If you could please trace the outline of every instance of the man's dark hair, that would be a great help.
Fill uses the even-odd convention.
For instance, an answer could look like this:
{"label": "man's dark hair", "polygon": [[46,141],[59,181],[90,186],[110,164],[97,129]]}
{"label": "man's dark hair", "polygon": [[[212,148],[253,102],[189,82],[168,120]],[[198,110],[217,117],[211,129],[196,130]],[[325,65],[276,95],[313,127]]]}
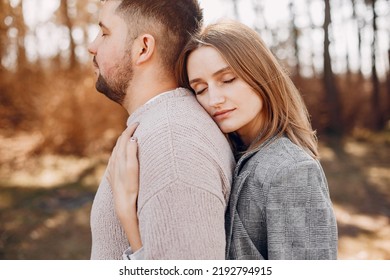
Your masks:
{"label": "man's dark hair", "polygon": [[170,71],[174,72],[175,68],[176,62],[182,50],[192,35],[196,34],[200,30],[203,20],[202,11],[197,0],[122,0],[122,3],[118,6],[117,11],[129,24],[129,31],[134,37],[134,31],[138,32],[137,36],[143,32],[152,34],[156,40],[157,50],[161,56],[163,67]]}

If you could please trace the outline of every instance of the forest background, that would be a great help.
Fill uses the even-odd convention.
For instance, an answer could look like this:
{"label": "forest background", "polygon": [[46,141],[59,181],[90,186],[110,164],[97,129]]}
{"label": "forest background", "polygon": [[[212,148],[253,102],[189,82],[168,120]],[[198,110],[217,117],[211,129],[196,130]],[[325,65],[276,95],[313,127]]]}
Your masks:
{"label": "forest background", "polygon": [[[124,128],[127,115],[123,109],[96,92],[91,60],[87,47],[96,35],[99,0],[0,0],[0,259],[88,259],[91,245],[89,218],[92,200],[116,139]],[[339,259],[390,259],[390,28],[390,0],[202,0],[201,4],[210,21],[220,15],[240,20],[259,32],[264,40],[288,71],[304,97],[320,142],[321,161],[327,174],[339,228]]]}

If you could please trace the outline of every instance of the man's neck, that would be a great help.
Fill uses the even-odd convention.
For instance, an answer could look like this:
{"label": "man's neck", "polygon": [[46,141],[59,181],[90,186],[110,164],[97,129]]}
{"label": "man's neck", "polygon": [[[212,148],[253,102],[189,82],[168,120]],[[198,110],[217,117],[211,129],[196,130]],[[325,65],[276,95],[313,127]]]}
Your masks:
{"label": "man's neck", "polygon": [[176,89],[178,85],[174,77],[167,79],[162,80],[154,77],[150,76],[152,78],[142,79],[138,79],[134,77],[130,87],[128,88],[126,97],[124,101],[123,106],[128,112],[130,116],[133,112],[146,103],[151,99],[165,92]]}

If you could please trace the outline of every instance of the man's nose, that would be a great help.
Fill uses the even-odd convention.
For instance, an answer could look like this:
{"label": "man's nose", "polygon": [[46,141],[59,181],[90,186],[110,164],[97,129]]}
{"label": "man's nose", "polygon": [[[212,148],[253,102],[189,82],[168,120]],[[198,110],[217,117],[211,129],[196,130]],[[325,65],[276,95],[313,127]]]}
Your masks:
{"label": "man's nose", "polygon": [[88,52],[93,55],[96,55],[97,51],[96,52],[97,48],[97,45],[96,47],[97,43],[97,36],[90,44],[89,42],[88,48]]}

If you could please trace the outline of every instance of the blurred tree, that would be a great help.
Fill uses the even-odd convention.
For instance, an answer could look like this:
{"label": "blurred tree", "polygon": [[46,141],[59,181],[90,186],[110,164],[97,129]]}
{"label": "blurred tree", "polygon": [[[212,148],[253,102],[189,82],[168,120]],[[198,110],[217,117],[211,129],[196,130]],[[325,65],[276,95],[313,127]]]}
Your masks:
{"label": "blurred tree", "polygon": [[[316,30],[317,28],[314,23],[313,19],[313,15],[311,11],[311,8],[312,0],[307,0],[306,4],[308,13],[309,27],[311,30],[312,31]],[[310,64],[312,71],[313,78],[317,76],[317,72],[315,67],[315,63],[314,63],[316,59],[315,54],[315,52],[313,48],[311,48],[311,53],[310,57],[311,59]]]}
{"label": "blurred tree", "polygon": [[75,54],[76,49],[76,45],[74,39],[72,35],[73,27],[73,23],[69,13],[69,5],[68,0],[61,0],[60,9],[59,8],[60,15],[64,24],[67,28],[68,32],[68,36],[70,44],[69,50],[70,54],[69,61],[69,67],[70,69],[74,69],[77,65],[76,52]]}
{"label": "blurred tree", "polygon": [[[94,8],[98,9],[97,5],[99,4],[95,1],[88,0],[90,1],[77,1],[76,4],[77,13],[77,17],[73,19],[74,24],[76,24],[78,28],[79,26],[81,33],[82,31],[82,42],[78,42],[76,48],[80,47],[84,48],[85,52],[86,54],[89,42],[88,34],[88,30],[91,24],[96,24],[98,20],[96,19],[97,13],[90,12],[90,9],[94,9]],[[90,61],[89,59],[88,62]]]}
{"label": "blurred tree", "polygon": [[[29,77],[25,72],[28,68],[28,64],[24,40],[26,33],[26,28],[23,16],[23,3],[19,2],[13,2],[6,0],[0,0],[0,59],[0,125],[2,129],[8,129],[11,131],[21,123],[26,117],[28,110],[23,110],[22,106],[30,101],[22,86]],[[23,83],[17,82],[19,77],[24,77]]]}
{"label": "blurred tree", "polygon": [[[348,79],[350,78],[351,72],[351,60],[349,48],[349,40],[346,40],[346,49],[345,53],[346,65],[346,72]],[[351,17],[350,13],[344,13],[343,17],[343,21],[346,23],[348,23],[350,22],[352,17]],[[347,6],[351,5],[351,4],[350,0],[343,0],[341,5]],[[351,80],[347,80],[349,81]],[[342,7],[341,8],[342,10]]]}
{"label": "blurred tree", "polygon": [[291,39],[293,43],[295,58],[296,58],[295,71],[296,75],[299,76],[301,71],[300,72],[301,65],[300,67],[299,50],[298,40],[299,38],[299,30],[295,23],[295,13],[294,0],[290,0],[289,5],[290,18],[290,22],[291,34],[290,32]]}
{"label": "blurred tree", "polygon": [[232,0],[233,4],[233,9],[234,15],[237,20],[240,20],[238,6],[238,0]]}
{"label": "blurred tree", "polygon": [[269,30],[266,23],[264,13],[264,2],[260,1],[252,0],[252,5],[256,16],[256,20],[254,23],[254,29],[260,34],[264,34],[264,32],[268,32]]}
{"label": "blurred tree", "polygon": [[7,27],[5,23],[7,14],[6,11],[6,5],[5,1],[1,0],[0,1],[0,76],[4,69],[2,62],[2,59],[5,52],[6,46],[6,42],[7,38],[6,33],[7,35]]}
{"label": "blurred tree", "polygon": [[20,72],[26,69],[28,63],[26,53],[25,45],[26,27],[24,19],[23,10],[23,1],[20,1],[17,6],[12,9],[13,19],[13,27],[16,28],[17,32],[16,42],[15,42],[17,49],[17,68]]}
{"label": "blurred tree", "polygon": [[357,66],[359,76],[362,77],[361,66],[361,56],[362,58],[361,51],[362,42],[361,35],[361,31],[363,27],[363,20],[357,16],[357,9],[356,4],[357,0],[351,0],[352,6],[352,18],[354,21],[356,28],[356,34],[358,41],[358,46],[357,44],[358,51],[358,55],[356,59],[356,64],[357,62],[358,68]]}
{"label": "blurred tree", "polygon": [[[284,1],[288,7],[280,3],[279,7],[290,11],[289,18],[270,18],[268,14],[268,1],[252,0],[229,0],[233,14],[238,20],[242,20],[244,9],[241,5],[246,4],[252,5],[255,16],[252,27],[258,32],[275,55],[295,68],[294,78],[309,106],[316,108],[312,112],[319,131],[340,134],[357,125],[374,129],[373,123],[365,122],[370,118],[378,118],[381,124],[390,117],[390,70],[383,72],[382,63],[387,51],[382,42],[388,42],[389,34],[382,31],[388,30],[387,22],[388,12],[382,9],[390,0],[299,0]],[[90,117],[95,115],[94,110],[106,109],[111,113],[113,109],[90,94],[95,92],[93,85],[94,80],[89,70],[91,59],[87,51],[87,43],[95,35],[99,1],[94,0],[80,1],[74,0],[36,1],[39,10],[45,8],[47,14],[43,17],[34,16],[35,22],[27,27],[25,21],[31,12],[27,6],[31,0],[0,0],[0,128],[7,120],[11,131],[16,131],[20,128],[40,127],[48,141],[44,142],[44,146],[61,152],[82,154],[93,134],[99,135],[105,131],[106,127],[96,126],[94,133],[90,130],[84,135],[77,132],[90,126],[95,119],[96,123],[106,121]],[[336,75],[331,67],[336,65],[336,54],[342,60],[347,59],[347,70],[355,70],[356,65],[361,78],[348,80],[342,75]],[[346,42],[341,41],[341,49],[331,51],[334,43],[339,44],[339,37],[332,37],[329,32],[351,27],[346,22],[353,23],[353,29],[348,31],[348,47],[344,48]],[[324,16],[314,13],[325,4],[325,22],[317,21]],[[382,75],[387,75],[388,83],[387,103],[384,83],[380,84]],[[340,21],[330,17],[337,15],[339,20],[340,11],[344,14]],[[306,77],[311,74],[316,75],[324,74],[322,78]],[[377,115],[379,106],[382,106],[382,116]],[[318,48],[316,43],[323,43],[324,49]],[[370,67],[373,74],[369,77],[361,75],[370,73]],[[372,30],[380,30],[372,37]],[[83,108],[88,103],[91,109]],[[371,83],[372,89],[365,86]],[[34,127],[31,122],[40,124]],[[111,128],[113,122],[106,124]],[[42,46],[51,46],[41,50]],[[321,35],[324,29],[323,42]],[[382,95],[378,94],[382,88]]]}
{"label": "blurred tree", "polygon": [[329,48],[330,47],[329,30],[331,26],[331,11],[330,0],[324,0],[325,4],[325,15],[323,28],[324,30],[324,76],[323,78],[325,91],[327,110],[328,115],[329,119],[327,124],[325,128],[325,131],[331,134],[337,135],[341,135],[343,126],[341,117],[342,115],[341,106],[339,98],[339,93],[335,81],[334,74],[332,69],[331,58]]}
{"label": "blurred tree", "polygon": [[[387,74],[387,107],[386,113],[387,112],[386,118],[390,123],[390,47],[389,45],[388,54],[388,58],[389,68]],[[389,37],[390,39],[390,35],[389,33]]]}
{"label": "blurred tree", "polygon": [[265,5],[264,1],[252,0],[252,6],[254,10],[254,12],[256,16],[256,20],[253,27],[260,35],[262,38],[267,44],[267,45],[274,54],[276,53],[278,47],[276,38],[277,38],[276,34],[279,30],[274,30],[268,26],[265,15],[264,14]]}
{"label": "blurred tree", "polygon": [[377,39],[378,30],[377,27],[377,15],[375,7],[376,0],[367,0],[371,4],[372,16],[372,32],[371,55],[371,70],[372,90],[371,103],[372,107],[373,123],[373,127],[375,130],[379,130],[383,128],[385,124],[385,120],[381,104],[380,95],[380,84],[377,71],[376,64]]}

